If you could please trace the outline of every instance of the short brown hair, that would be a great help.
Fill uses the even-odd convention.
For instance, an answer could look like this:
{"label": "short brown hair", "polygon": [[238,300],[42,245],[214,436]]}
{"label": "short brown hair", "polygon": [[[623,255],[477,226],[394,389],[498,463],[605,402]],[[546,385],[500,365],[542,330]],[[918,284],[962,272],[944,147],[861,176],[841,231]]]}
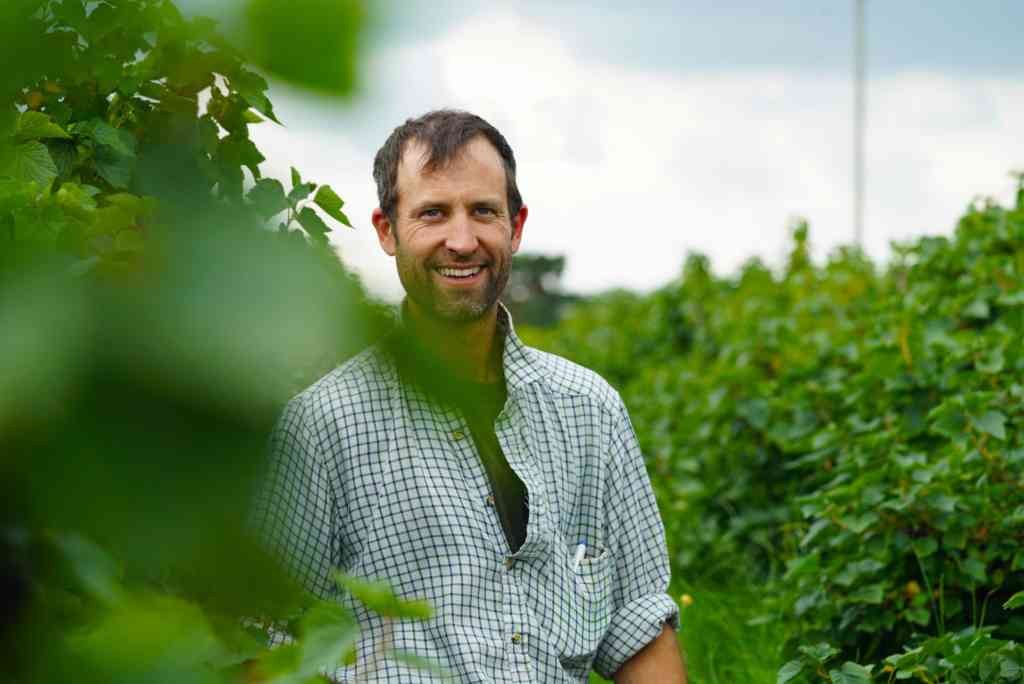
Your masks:
{"label": "short brown hair", "polygon": [[398,197],[397,178],[398,166],[407,143],[414,140],[422,143],[430,150],[423,168],[430,171],[442,168],[455,158],[463,147],[478,135],[485,137],[494,147],[502,158],[506,179],[506,193],[510,219],[518,214],[523,202],[516,183],[516,162],[511,148],[502,134],[483,118],[465,111],[443,109],[429,112],[415,119],[409,119],[393,131],[375,156],[373,174],[377,187],[380,208],[390,221],[394,224]]}

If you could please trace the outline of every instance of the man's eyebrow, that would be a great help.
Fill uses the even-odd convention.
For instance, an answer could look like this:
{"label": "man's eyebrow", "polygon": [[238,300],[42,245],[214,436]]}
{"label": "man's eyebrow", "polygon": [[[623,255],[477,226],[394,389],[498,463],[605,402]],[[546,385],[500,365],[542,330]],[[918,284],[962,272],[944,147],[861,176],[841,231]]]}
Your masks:
{"label": "man's eyebrow", "polygon": [[451,207],[449,202],[437,200],[438,201],[428,199],[413,206],[410,210],[410,214],[416,214],[427,208],[437,208],[446,209]]}

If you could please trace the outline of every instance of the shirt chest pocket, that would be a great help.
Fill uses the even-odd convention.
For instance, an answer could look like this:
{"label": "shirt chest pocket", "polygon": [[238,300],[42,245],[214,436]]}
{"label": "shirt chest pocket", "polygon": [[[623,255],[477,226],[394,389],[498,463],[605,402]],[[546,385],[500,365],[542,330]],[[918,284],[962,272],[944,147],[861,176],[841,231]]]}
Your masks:
{"label": "shirt chest pocket", "polygon": [[559,544],[552,558],[554,578],[552,596],[553,614],[551,634],[564,667],[574,670],[578,668],[585,672],[589,667],[610,623],[612,612],[612,584],[614,567],[612,553],[602,545],[588,547],[583,558],[576,563],[576,545]]}

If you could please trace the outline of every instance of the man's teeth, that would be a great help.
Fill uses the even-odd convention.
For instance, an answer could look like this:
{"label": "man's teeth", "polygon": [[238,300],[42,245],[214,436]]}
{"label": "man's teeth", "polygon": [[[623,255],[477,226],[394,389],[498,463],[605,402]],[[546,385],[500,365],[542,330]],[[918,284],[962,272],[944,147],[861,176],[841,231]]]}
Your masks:
{"label": "man's teeth", "polygon": [[443,268],[437,269],[441,274],[450,277],[469,277],[475,275],[483,268],[478,266],[476,267],[462,269],[450,268]]}

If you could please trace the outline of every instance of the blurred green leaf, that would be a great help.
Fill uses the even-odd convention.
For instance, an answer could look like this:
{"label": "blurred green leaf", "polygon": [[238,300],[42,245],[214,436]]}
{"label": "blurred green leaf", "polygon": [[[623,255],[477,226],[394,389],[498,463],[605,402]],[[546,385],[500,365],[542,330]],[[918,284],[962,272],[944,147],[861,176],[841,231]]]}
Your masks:
{"label": "blurred green leaf", "polygon": [[1002,412],[996,411],[987,411],[980,416],[974,419],[974,425],[979,431],[1001,440],[1005,440],[1006,436],[1005,424],[1006,422],[1006,416]]}
{"label": "blurred green leaf", "polygon": [[113,604],[123,597],[123,593],[120,584],[121,570],[108,553],[96,544],[78,533],[55,533],[52,539],[70,565],[77,578],[91,595],[109,604]]}
{"label": "blurred green leaf", "polygon": [[17,139],[24,141],[51,138],[69,139],[71,136],[62,128],[51,120],[48,115],[34,111],[26,111],[19,115],[16,132]]}
{"label": "blurred green leaf", "polygon": [[335,95],[349,94],[355,84],[359,34],[363,24],[365,12],[363,3],[357,0],[295,0],[285,3],[274,0],[246,0],[244,40],[246,52],[253,61],[268,73],[303,87]]}
{"label": "blurred green leaf", "polygon": [[1024,591],[1019,591],[1008,599],[1002,606],[1006,609],[1015,609],[1024,606]]}
{"label": "blurred green leaf", "polygon": [[786,684],[794,679],[802,673],[804,668],[803,661],[798,659],[787,662],[779,669],[776,684]]}
{"label": "blurred green leaf", "polygon": [[873,679],[870,670],[856,663],[846,661],[840,670],[833,670],[829,672],[830,681],[834,684],[869,684]]}
{"label": "blurred green leaf", "polygon": [[335,571],[334,576],[336,583],[369,609],[386,617],[421,620],[429,619],[433,614],[430,605],[424,600],[405,600],[398,597],[386,583],[369,581]]}
{"label": "blurred green leaf", "polygon": [[173,597],[148,594],[127,598],[105,614],[94,624],[80,630],[70,641],[72,652],[81,658],[87,673],[95,677],[107,677],[106,681],[143,681],[164,684],[179,682],[213,683],[221,679],[206,664],[224,657],[224,649],[200,608],[193,604]]}
{"label": "blurred green leaf", "polygon": [[289,203],[281,183],[275,179],[264,178],[259,180],[248,193],[247,197],[261,217],[267,219],[289,208]]}

